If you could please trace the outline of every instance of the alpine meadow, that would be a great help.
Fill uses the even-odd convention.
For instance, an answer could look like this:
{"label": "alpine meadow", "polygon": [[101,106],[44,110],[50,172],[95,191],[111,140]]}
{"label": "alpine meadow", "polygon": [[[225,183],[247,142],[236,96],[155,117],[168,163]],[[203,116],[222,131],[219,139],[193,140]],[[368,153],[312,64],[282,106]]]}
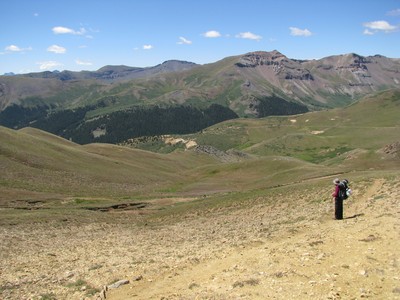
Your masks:
{"label": "alpine meadow", "polygon": [[[0,77],[0,299],[390,299],[400,299],[400,74],[400,60],[379,55],[363,56],[353,53],[331,56],[316,60],[292,59],[275,50],[270,52],[258,51],[225,58],[214,63],[202,65],[173,59],[152,67],[106,66],[96,71],[49,71]],[[333,183],[334,178],[348,179],[352,194],[344,203],[344,220],[334,220]]]}

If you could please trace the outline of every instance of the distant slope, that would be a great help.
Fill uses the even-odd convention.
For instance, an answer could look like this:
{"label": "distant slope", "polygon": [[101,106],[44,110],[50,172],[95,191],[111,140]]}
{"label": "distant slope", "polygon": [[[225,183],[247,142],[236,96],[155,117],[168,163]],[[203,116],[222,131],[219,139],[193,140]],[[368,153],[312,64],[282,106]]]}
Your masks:
{"label": "distant slope", "polygon": [[16,75],[18,77],[41,78],[51,78],[63,81],[93,79],[108,82],[115,82],[137,78],[146,78],[160,74],[172,72],[177,72],[190,69],[196,66],[197,64],[191,62],[175,60],[170,60],[156,66],[148,67],[131,67],[122,65],[118,66],[105,66],[96,71],[87,71],[75,72],[66,70],[61,72],[57,71],[51,72],[49,71],[37,73],[32,73]]}
{"label": "distant slope", "polygon": [[[179,61],[168,61],[156,66],[147,68],[138,68],[123,66],[107,66],[95,72],[72,72],[68,71],[58,72],[34,73],[17,76],[0,76],[0,110],[13,103],[24,105],[32,103],[29,99],[38,98],[45,103],[59,102],[57,98],[68,98],[61,105],[65,108],[103,102],[113,110],[123,109],[130,106],[151,104],[184,104],[206,106],[212,103],[228,106],[241,116],[264,116],[258,108],[271,98],[281,102],[294,103],[306,109],[316,110],[325,107],[336,107],[353,101],[372,92],[400,86],[400,59],[393,59],[377,55],[365,57],[355,54],[338,55],[315,60],[301,60],[291,59],[276,50],[269,52],[253,52],[238,56],[228,57],[214,63],[199,66],[192,63]],[[67,90],[78,90],[83,88],[82,92],[76,94],[66,93]],[[114,86],[103,85],[110,80],[114,81]],[[89,86],[87,80],[91,81],[90,91],[84,90]],[[34,80],[35,84],[30,84],[29,79]],[[47,79],[50,84],[45,84]]]}
{"label": "distant slope", "polygon": [[[200,145],[209,145],[224,151],[231,149],[239,150],[245,153],[262,156],[274,155],[295,157],[299,159],[319,164],[334,165],[343,163],[350,168],[362,169],[369,165],[373,167],[383,163],[395,167],[399,167],[399,161],[393,156],[386,156],[381,150],[386,146],[400,141],[400,90],[390,90],[366,97],[351,105],[346,107],[285,117],[271,117],[260,119],[242,119],[227,121],[210,127],[197,134],[181,136],[175,134],[175,138],[181,138],[194,141]],[[142,145],[146,149],[146,142]],[[141,147],[140,142],[136,147]]]}

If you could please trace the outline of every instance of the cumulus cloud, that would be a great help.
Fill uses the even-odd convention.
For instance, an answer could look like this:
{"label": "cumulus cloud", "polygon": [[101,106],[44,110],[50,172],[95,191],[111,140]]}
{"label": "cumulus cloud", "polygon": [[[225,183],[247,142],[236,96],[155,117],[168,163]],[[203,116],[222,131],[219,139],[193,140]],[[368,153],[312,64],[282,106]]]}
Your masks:
{"label": "cumulus cloud", "polygon": [[204,37],[211,38],[216,38],[221,37],[221,35],[218,31],[212,30],[210,31],[208,31],[202,34]]}
{"label": "cumulus cloud", "polygon": [[244,33],[240,33],[236,35],[237,38],[248,39],[252,40],[256,40],[258,41],[262,39],[262,37],[253,33],[249,32],[242,32]]}
{"label": "cumulus cloud", "polygon": [[148,44],[147,45],[143,45],[143,50],[149,50],[154,48],[152,45]]}
{"label": "cumulus cloud", "polygon": [[307,37],[312,35],[312,32],[307,29],[302,29],[295,27],[289,27],[290,30],[290,34],[293,36],[303,36]]}
{"label": "cumulus cloud", "polygon": [[62,54],[66,53],[66,48],[56,45],[53,45],[47,48],[48,53],[49,52],[52,52],[58,54]]}
{"label": "cumulus cloud", "polygon": [[6,47],[5,50],[8,51],[15,52],[19,52],[23,50],[19,47],[15,45],[10,45]]}
{"label": "cumulus cloud", "polygon": [[54,69],[54,68],[63,66],[63,64],[55,61],[46,61],[44,62],[40,62],[36,63],[41,66],[39,66],[40,70],[45,70]]}
{"label": "cumulus cloud", "polygon": [[379,21],[367,22],[363,23],[363,26],[367,28],[364,30],[364,34],[372,35],[373,34],[380,32],[385,32],[387,33],[395,31],[395,30],[399,28],[395,26],[390,24],[386,21],[381,20]]}
{"label": "cumulus cloud", "polygon": [[82,61],[78,59],[75,60],[75,61],[77,65],[91,66],[92,64],[93,63],[89,62]]}
{"label": "cumulus cloud", "polygon": [[183,37],[179,37],[179,39],[180,41],[176,43],[181,44],[192,44],[192,41],[188,40],[187,39]]}
{"label": "cumulus cloud", "polygon": [[54,34],[66,34],[79,35],[83,35],[87,32],[85,28],[81,28],[77,31],[69,28],[60,26],[55,26],[57,27],[53,27],[52,30]]}
{"label": "cumulus cloud", "polygon": [[25,48],[21,48],[18,46],[14,45],[10,45],[5,47],[5,51],[10,52],[20,52],[29,51],[33,49],[31,47]]}

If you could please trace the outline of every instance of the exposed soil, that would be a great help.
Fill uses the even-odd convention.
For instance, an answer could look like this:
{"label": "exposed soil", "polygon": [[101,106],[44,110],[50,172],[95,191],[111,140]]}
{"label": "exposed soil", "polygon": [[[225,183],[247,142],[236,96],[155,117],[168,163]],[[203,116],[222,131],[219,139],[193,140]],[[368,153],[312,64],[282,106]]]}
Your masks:
{"label": "exposed soil", "polygon": [[115,223],[99,222],[88,222],[81,225],[70,222],[44,224],[40,223],[29,228],[11,224],[0,227],[0,299],[96,299],[103,287],[121,279],[128,279],[129,283],[116,289],[109,289],[106,293],[107,299],[357,299],[365,298],[378,299],[400,299],[400,184],[397,180],[388,181],[379,179],[358,187],[353,186],[353,195],[345,203],[345,220],[333,220],[333,205],[330,196],[331,186],[310,200],[310,195],[301,193],[290,195],[277,194],[268,199],[260,197],[251,201],[225,208],[187,214],[177,222],[171,217],[148,222],[147,226],[129,222],[131,214],[114,212],[109,215],[127,216],[126,222]]}

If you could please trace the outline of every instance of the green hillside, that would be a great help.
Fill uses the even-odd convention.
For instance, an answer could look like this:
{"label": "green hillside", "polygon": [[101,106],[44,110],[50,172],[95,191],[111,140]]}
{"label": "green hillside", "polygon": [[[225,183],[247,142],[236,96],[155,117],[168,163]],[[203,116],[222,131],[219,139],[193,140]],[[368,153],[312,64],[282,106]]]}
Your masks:
{"label": "green hillside", "polygon": [[367,97],[348,107],[302,114],[293,116],[271,117],[260,119],[241,119],[224,122],[213,126],[197,134],[183,136],[187,139],[192,139],[201,145],[210,145],[222,150],[235,149],[250,154],[261,156],[269,156],[273,155],[293,157],[305,161],[329,166],[335,164],[339,161],[345,163],[349,168],[356,167],[356,163],[370,164],[389,163],[390,159],[382,160],[378,151],[386,145],[399,141],[400,116],[400,90],[391,90]]}
{"label": "green hillside", "polygon": [[163,155],[105,144],[81,146],[36,129],[28,128],[17,131],[0,127],[0,164],[2,169],[0,181],[2,204],[25,199],[37,198],[61,199],[68,197],[91,197],[110,198],[133,197],[149,191],[157,191],[163,187],[179,180],[193,167],[212,161],[206,157],[187,155]]}
{"label": "green hillside", "polygon": [[[27,201],[41,200],[50,205],[58,206],[67,201],[97,205],[105,205],[146,199],[150,201],[175,197],[188,197],[192,199],[209,196],[218,197],[226,193],[258,193],[264,189],[298,183],[315,178],[334,176],[338,174],[350,174],[356,176],[354,172],[397,171],[400,166],[398,143],[400,138],[400,91],[391,90],[368,97],[346,108],[309,113],[287,117],[271,117],[260,119],[238,119],[217,124],[197,134],[178,136],[195,141],[201,146],[186,150],[182,147],[159,145],[158,151],[165,153],[164,148],[177,149],[168,154],[164,154],[108,144],[90,144],[83,146],[33,128],[14,130],[0,127],[0,165],[2,169],[0,180],[0,206],[5,207],[27,206]],[[203,145],[215,150],[215,154],[200,150]],[[391,150],[384,151],[389,145]]]}

